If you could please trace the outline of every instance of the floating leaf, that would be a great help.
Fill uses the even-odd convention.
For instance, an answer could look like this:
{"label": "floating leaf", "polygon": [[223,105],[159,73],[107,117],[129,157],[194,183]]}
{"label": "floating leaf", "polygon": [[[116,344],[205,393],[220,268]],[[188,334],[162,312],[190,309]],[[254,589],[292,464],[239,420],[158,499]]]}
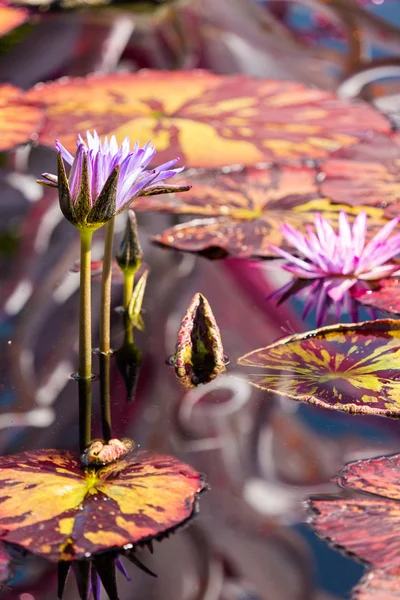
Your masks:
{"label": "floating leaf", "polygon": [[250,384],[275,394],[330,409],[353,413],[392,416],[400,416],[400,322],[388,319],[355,324],[337,325],[322,328],[283,339],[269,346],[251,352],[237,360],[240,365],[260,368],[260,374],[252,373],[246,377]]}
{"label": "floating leaf", "polygon": [[[368,140],[349,148],[340,150],[322,164],[321,170],[325,177],[321,185],[321,192],[333,201],[341,204],[346,203],[352,206],[364,205],[381,207],[385,208],[400,201],[400,141],[398,137],[377,135]],[[400,207],[391,207],[396,211],[385,215],[389,218],[396,216],[400,213]]]}
{"label": "floating leaf", "polygon": [[75,79],[65,79],[34,87],[27,95],[28,99],[45,103],[47,107],[47,118],[39,139],[42,144],[53,145],[56,138],[62,139],[70,151],[74,150],[76,132],[95,128],[100,135],[115,134],[120,142],[126,135],[142,144],[151,139],[157,149],[156,161],[163,162],[179,156],[185,166],[202,167],[216,167],[240,163],[248,165],[264,160],[286,159],[323,158],[333,151],[355,143],[369,131],[389,132],[391,128],[387,119],[365,103],[340,100],[330,92],[307,87],[300,83],[286,81],[264,80],[243,75],[223,76],[199,70],[167,72],[150,70],[131,74],[124,73]]}
{"label": "floating leaf", "polygon": [[385,312],[398,315],[400,312],[400,278],[392,278],[383,279],[379,281],[377,289],[363,290],[356,292],[354,295],[357,301],[363,304]]}
{"label": "floating leaf", "polygon": [[22,95],[22,91],[12,85],[4,84],[0,86],[0,127],[1,131],[0,144],[0,152],[15,146],[26,142],[38,131],[43,115],[43,110],[38,106],[33,103],[26,101]]}
{"label": "floating leaf", "polygon": [[[313,224],[315,212],[323,213],[325,217],[337,221],[340,207],[319,196],[316,182],[317,170],[305,167],[274,166],[270,168],[247,168],[226,173],[219,171],[205,171],[191,178],[193,185],[192,189],[184,194],[159,197],[138,198],[135,202],[135,211],[151,211],[170,212],[180,214],[197,214],[211,218],[193,220],[166,230],[152,239],[158,243],[181,250],[195,252],[206,251],[211,248],[217,248],[232,255],[244,257],[252,256],[271,257],[277,255],[270,248],[270,243],[289,249],[279,227],[285,222],[304,232],[307,224]],[[384,223],[382,219],[383,211],[379,209],[368,209],[367,213],[376,218],[369,220],[370,234]],[[347,209],[355,213],[361,209]]]}
{"label": "floating leaf", "polygon": [[79,458],[73,454],[57,450],[27,452],[0,458],[0,540],[15,544],[51,561],[68,561],[82,559],[94,553],[120,548],[128,544],[144,543],[153,538],[160,538],[186,521],[194,513],[197,494],[205,487],[199,474],[190,467],[170,456],[156,455],[146,452],[134,453],[123,459],[97,470],[88,468],[83,470]]}
{"label": "floating leaf", "polygon": [[208,383],[226,370],[225,366],[226,362],[224,355],[220,332],[211,308],[206,298],[202,294],[196,293],[182,321],[178,336],[175,354],[173,358],[176,375],[186,388],[195,387],[201,383]]}
{"label": "floating leaf", "polygon": [[313,498],[310,503],[313,513],[311,524],[318,534],[329,541],[335,547],[367,563],[373,568],[363,579],[360,585],[355,588],[353,598],[359,600],[394,600],[400,597],[400,549],[398,535],[400,523],[400,454],[367,460],[361,460],[347,465],[338,478],[338,485],[353,492],[350,498],[327,497]]}
{"label": "floating leaf", "polygon": [[26,21],[28,17],[28,13],[24,10],[11,7],[0,4],[0,37],[6,34],[15,28],[21,25]]}

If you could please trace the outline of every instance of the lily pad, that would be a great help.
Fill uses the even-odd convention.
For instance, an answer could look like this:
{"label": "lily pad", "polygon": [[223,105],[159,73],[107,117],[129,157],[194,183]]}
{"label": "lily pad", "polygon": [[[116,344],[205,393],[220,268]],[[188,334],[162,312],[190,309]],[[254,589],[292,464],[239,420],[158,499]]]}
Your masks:
{"label": "lily pad", "polygon": [[338,485],[353,492],[352,497],[328,497],[312,498],[310,503],[313,514],[311,524],[316,532],[336,548],[366,563],[372,568],[355,589],[352,598],[359,600],[394,600],[400,597],[400,548],[398,532],[400,524],[400,454],[367,460],[361,460],[347,465],[338,478]]}
{"label": "lily pad", "polygon": [[[280,226],[285,222],[304,232],[307,225],[313,224],[316,211],[336,223],[340,210],[339,205],[333,204],[319,195],[316,179],[318,173],[314,168],[287,166],[274,166],[270,168],[248,168],[226,172],[210,170],[191,176],[192,189],[182,194],[167,195],[163,197],[143,197],[135,200],[135,212],[146,211],[169,212],[177,214],[196,214],[208,217],[194,220],[168,229],[153,237],[153,241],[176,249],[193,252],[204,252],[211,248],[217,248],[232,255],[243,257],[255,256],[276,257],[270,243],[291,250],[281,232]],[[382,209],[366,209],[370,217],[370,232],[384,224]],[[355,214],[362,209],[341,206],[351,213]]]}
{"label": "lily pad", "polygon": [[0,127],[1,131],[0,144],[0,151],[6,150],[30,140],[40,127],[43,115],[43,110],[36,103],[28,101],[23,98],[22,91],[16,87],[8,84],[0,85]]}
{"label": "lily pad", "polygon": [[379,280],[377,289],[363,290],[355,293],[354,296],[358,302],[364,305],[392,314],[400,315],[400,279],[396,277]]}
{"label": "lily pad", "polygon": [[352,206],[365,205],[385,208],[392,207],[391,213],[385,215],[389,218],[396,216],[400,213],[400,206],[393,207],[400,199],[400,140],[398,136],[391,136],[375,135],[368,140],[349,148],[343,149],[335,153],[321,165],[321,170],[325,178],[321,185],[322,194],[334,201],[342,204],[346,203]]}
{"label": "lily pad", "polygon": [[246,379],[253,385],[274,394],[333,410],[338,410],[356,414],[369,414],[400,417],[400,321],[382,319],[358,324],[335,325],[288,337],[266,347],[251,352],[238,359],[239,364],[248,367],[258,368],[260,372],[247,374]]}
{"label": "lily pad", "polygon": [[62,80],[37,86],[27,93],[27,100],[44,103],[46,107],[46,121],[39,138],[40,143],[53,146],[55,138],[61,139],[71,152],[75,148],[76,133],[95,128],[100,135],[115,134],[120,142],[126,135],[142,144],[151,139],[157,149],[156,160],[161,163],[180,155],[183,165],[195,167],[215,167],[236,164],[250,165],[263,160],[293,160],[316,158],[324,158],[337,149],[354,144],[371,131],[389,133],[391,129],[388,119],[365,103],[342,100],[330,92],[308,87],[296,82],[258,79],[243,75],[224,76],[200,70],[171,72],[147,70],[132,74],[124,73]]}
{"label": "lily pad", "polygon": [[187,521],[195,511],[197,495],[205,488],[201,477],[195,470],[171,456],[157,455],[146,452],[139,452],[99,469],[82,467],[79,457],[71,453],[57,450],[27,452],[0,458],[0,540],[15,544],[51,561],[69,561],[87,558],[94,553],[121,548],[127,544],[142,544],[153,538],[159,539]]}

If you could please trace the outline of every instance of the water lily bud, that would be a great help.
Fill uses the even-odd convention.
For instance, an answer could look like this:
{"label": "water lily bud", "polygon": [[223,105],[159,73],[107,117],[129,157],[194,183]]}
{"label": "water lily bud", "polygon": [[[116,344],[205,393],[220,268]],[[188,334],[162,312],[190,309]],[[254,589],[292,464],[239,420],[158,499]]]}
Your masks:
{"label": "water lily bud", "polygon": [[140,243],[138,234],[136,216],[133,210],[129,210],[124,237],[119,248],[116,258],[118,264],[124,273],[134,273],[137,271],[141,264],[143,256],[143,252]]}
{"label": "water lily bud", "polygon": [[141,313],[146,286],[149,271],[145,270],[137,282],[134,288],[130,302],[128,308],[128,313],[131,324],[142,332],[144,329],[144,322]]}
{"label": "water lily bud", "polygon": [[173,360],[176,375],[186,388],[196,387],[199,383],[208,383],[226,370],[226,364],[220,332],[208,301],[202,294],[196,293],[182,321],[178,336],[175,354]]}

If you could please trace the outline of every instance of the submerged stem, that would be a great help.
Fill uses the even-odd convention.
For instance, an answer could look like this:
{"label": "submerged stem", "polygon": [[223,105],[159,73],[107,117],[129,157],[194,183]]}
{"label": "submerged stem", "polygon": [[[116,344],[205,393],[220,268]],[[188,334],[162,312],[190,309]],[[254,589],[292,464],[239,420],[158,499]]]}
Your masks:
{"label": "submerged stem", "polygon": [[124,272],[124,287],[123,306],[126,312],[128,308],[130,301],[132,297],[134,286],[134,279],[135,273],[131,271],[128,272]]}
{"label": "submerged stem", "polygon": [[110,353],[100,353],[100,391],[101,413],[101,422],[103,441],[108,442],[112,437],[111,408],[110,383]]}
{"label": "submerged stem", "polygon": [[92,403],[91,384],[91,379],[82,378],[78,379],[79,395],[79,438],[80,452],[82,453],[89,445],[91,441],[91,407]]}
{"label": "submerged stem", "polygon": [[112,275],[112,261],[114,226],[114,217],[106,224],[106,230],[101,287],[101,306],[100,329],[100,392],[102,436],[107,443],[112,436],[111,427],[111,409],[110,386],[110,355],[111,351],[110,338],[111,289]]}

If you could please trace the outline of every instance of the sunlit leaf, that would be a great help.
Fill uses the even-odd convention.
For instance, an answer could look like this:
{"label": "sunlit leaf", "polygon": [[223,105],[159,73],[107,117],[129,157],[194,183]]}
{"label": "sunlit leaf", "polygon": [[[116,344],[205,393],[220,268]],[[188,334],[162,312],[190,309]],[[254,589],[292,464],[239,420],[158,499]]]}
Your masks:
{"label": "sunlit leaf", "polygon": [[[325,177],[321,185],[321,190],[323,194],[338,203],[347,203],[352,206],[365,205],[372,206],[389,207],[400,200],[400,141],[398,137],[377,135],[368,140],[349,148],[340,150],[322,164],[321,169]],[[400,206],[393,206],[392,211],[386,215],[390,218],[400,213]]]}
{"label": "sunlit leaf", "polygon": [[115,133],[120,142],[126,135],[142,144],[151,139],[157,149],[157,161],[162,162],[180,155],[183,165],[198,167],[216,167],[240,163],[248,165],[262,160],[316,158],[323,158],[333,151],[356,142],[369,131],[389,132],[391,128],[387,119],[365,103],[340,100],[330,92],[305,87],[302,83],[257,79],[243,75],[223,76],[203,71],[180,71],[170,72],[153,70],[130,74],[116,74],[78,79],[70,79],[38,86],[27,94],[28,99],[45,103],[47,107],[47,119],[38,141],[52,146],[56,137],[72,151],[75,145],[76,132],[95,128],[100,135]]}
{"label": "sunlit leaf", "polygon": [[400,416],[400,322],[388,319],[355,324],[337,325],[322,328],[283,339],[269,346],[251,352],[237,360],[240,365],[259,369],[259,373],[246,374],[246,378],[251,384],[275,394],[330,409],[353,413]]}
{"label": "sunlit leaf", "polygon": [[[154,241],[177,249],[194,252],[205,251],[210,248],[218,248],[233,255],[245,257],[252,255],[266,257],[276,256],[269,244],[273,244],[289,249],[279,227],[285,222],[304,232],[306,225],[313,224],[315,212],[323,213],[327,218],[337,221],[340,205],[333,204],[319,195],[316,180],[317,173],[315,169],[304,167],[275,166],[270,168],[247,168],[226,173],[219,171],[206,171],[190,178],[193,185],[192,189],[184,194],[159,197],[139,198],[135,201],[135,212],[152,210],[182,214],[198,214],[209,218],[194,220],[169,229],[154,237]],[[381,209],[367,209],[368,213],[375,218],[369,220],[370,232],[383,224]],[[346,207],[349,212],[358,213],[360,209]]]}
{"label": "sunlit leaf", "polygon": [[182,321],[179,331],[175,354],[173,360],[177,377],[186,388],[195,387],[201,383],[208,383],[226,370],[225,365],[226,361],[224,355],[220,332],[211,308],[206,298],[202,294],[196,293]]}
{"label": "sunlit leaf", "polygon": [[28,19],[28,14],[25,10],[14,8],[9,6],[5,6],[0,3],[0,36],[4,35],[13,29],[24,23]]}
{"label": "sunlit leaf", "polygon": [[78,456],[57,450],[27,452],[0,458],[0,539],[20,546],[51,561],[67,561],[80,559],[100,551],[120,548],[127,544],[143,543],[152,537],[159,538],[183,523],[194,513],[197,494],[205,487],[201,476],[190,467],[170,456],[156,455],[146,452],[134,453],[123,459],[97,470],[87,468],[83,470]]}
{"label": "sunlit leaf", "polygon": [[395,277],[379,280],[377,289],[363,290],[355,293],[354,296],[359,303],[360,303],[391,314],[400,314],[400,279]]}
{"label": "sunlit leaf", "polygon": [[38,131],[43,115],[43,110],[37,105],[24,99],[21,90],[9,84],[0,85],[0,128],[1,132],[0,141],[0,152],[26,142]]}
{"label": "sunlit leaf", "polygon": [[328,497],[312,498],[311,505],[313,513],[311,524],[317,533],[338,549],[346,552],[373,567],[355,589],[352,598],[359,600],[394,600],[400,597],[400,548],[398,534],[400,523],[400,454],[367,460],[361,460],[347,465],[338,478],[339,485],[352,493],[351,497]]}

